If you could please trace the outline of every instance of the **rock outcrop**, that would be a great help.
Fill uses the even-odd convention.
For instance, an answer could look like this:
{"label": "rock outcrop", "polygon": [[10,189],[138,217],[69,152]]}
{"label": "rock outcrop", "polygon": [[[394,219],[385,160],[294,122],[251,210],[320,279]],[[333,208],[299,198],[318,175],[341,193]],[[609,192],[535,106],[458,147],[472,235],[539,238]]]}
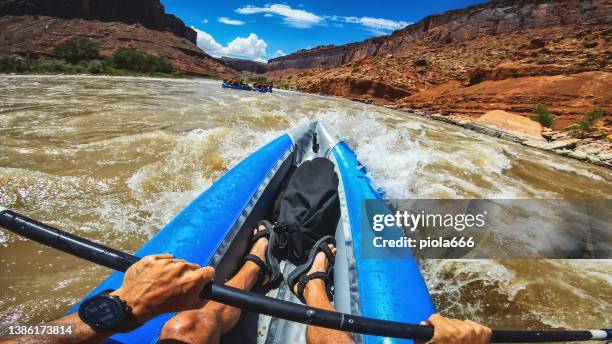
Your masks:
{"label": "rock outcrop", "polygon": [[70,19],[98,20],[108,22],[122,22],[128,24],[138,23],[147,28],[162,31],[171,31],[176,35],[187,39],[196,44],[197,35],[195,31],[184,24],[182,20],[171,14],[166,14],[164,7],[159,0],[41,0],[0,0],[0,16],[39,15]]}
{"label": "rock outcrop", "polygon": [[236,58],[226,57],[225,56],[220,58],[221,61],[230,67],[236,70],[243,72],[247,72],[257,74],[261,74],[267,72],[267,65],[264,63],[255,61]]}
{"label": "rock outcrop", "polygon": [[224,77],[238,75],[237,71],[205,53],[195,45],[196,32],[188,27],[178,18],[164,12],[164,6],[157,0],[0,0],[0,55],[19,55],[37,59],[55,58],[53,48],[58,44],[74,36],[86,37],[100,43],[102,57],[109,57],[118,47],[131,48],[167,59],[175,68],[188,75],[216,77]]}
{"label": "rock outcrop", "polygon": [[492,110],[474,121],[474,122],[485,125],[492,126],[519,136],[522,136],[534,140],[545,141],[545,138],[541,135],[542,127],[540,123],[533,121],[528,118],[501,110]]}
{"label": "rock outcrop", "polygon": [[[612,98],[609,93],[612,88],[612,44],[612,3],[605,0],[564,1],[554,0],[532,0],[504,1],[491,2],[426,18],[393,34],[342,46],[328,46],[305,50],[269,61],[267,77],[273,79],[277,85],[304,91],[335,95],[360,100],[438,113],[446,116],[457,115],[475,119],[492,110],[502,110],[529,118],[535,104],[546,104],[555,114],[554,129],[560,131],[575,123],[596,106],[601,107],[609,114],[612,110]],[[607,115],[598,122],[608,133],[612,133],[612,116]],[[376,89],[353,91],[356,85],[375,85]]]}
{"label": "rock outcrop", "polygon": [[322,46],[271,59],[268,64],[268,70],[336,67],[370,57],[393,53],[406,48],[414,40],[424,40],[436,44],[444,44],[457,43],[484,36],[490,36],[516,32],[522,30],[556,26],[605,24],[610,22],[610,3],[606,0],[499,0],[458,10],[449,11],[443,14],[430,16],[416,23],[396,31],[390,35],[341,46]]}

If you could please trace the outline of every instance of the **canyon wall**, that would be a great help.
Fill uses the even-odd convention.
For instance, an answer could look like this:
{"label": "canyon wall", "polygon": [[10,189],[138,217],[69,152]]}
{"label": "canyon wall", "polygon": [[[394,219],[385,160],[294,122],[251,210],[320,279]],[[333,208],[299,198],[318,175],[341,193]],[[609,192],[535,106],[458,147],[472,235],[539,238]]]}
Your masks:
{"label": "canyon wall", "polygon": [[429,16],[418,22],[396,31],[389,35],[340,46],[323,46],[272,59],[268,63],[268,70],[320,68],[335,67],[357,61],[363,58],[393,53],[398,50],[407,49],[412,42],[425,40],[434,44],[445,44],[461,42],[479,37],[499,35],[529,29],[556,26],[602,24],[611,23],[610,2],[606,0],[521,0],[517,1],[501,0],[469,7],[464,9],[449,11],[443,14]]}
{"label": "canyon wall", "polygon": [[267,67],[266,63],[249,60],[244,59],[234,58],[224,56],[219,59],[224,63],[224,64],[239,71],[252,73],[259,74],[265,73],[267,71]]}
{"label": "canyon wall", "polygon": [[0,16],[39,15],[69,19],[75,19],[98,20],[108,22],[120,22],[128,24],[138,23],[147,28],[162,31],[170,31],[176,35],[187,39],[196,44],[197,35],[195,31],[185,25],[182,20],[171,14],[166,14],[164,6],[157,0],[0,0]]}
{"label": "canyon wall", "polygon": [[197,36],[195,31],[184,24],[182,20],[173,15],[165,13],[165,9],[159,0],[0,0],[0,56],[13,55],[26,56],[33,59],[50,59],[57,58],[53,50],[56,45],[76,36],[85,37],[100,43],[100,55],[106,59],[118,48],[131,48],[149,54],[165,58],[177,69],[187,75],[214,77],[226,77],[240,74],[219,60],[209,55],[196,46]]}

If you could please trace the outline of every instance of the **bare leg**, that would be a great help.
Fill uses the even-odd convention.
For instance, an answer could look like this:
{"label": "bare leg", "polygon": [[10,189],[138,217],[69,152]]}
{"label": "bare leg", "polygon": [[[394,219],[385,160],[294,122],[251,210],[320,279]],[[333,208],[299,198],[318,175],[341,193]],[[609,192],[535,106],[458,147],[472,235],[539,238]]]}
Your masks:
{"label": "bare leg", "polygon": [[[306,332],[306,340],[308,344],[351,344],[355,342],[347,332],[340,331],[308,325]],[[320,279],[315,279],[310,281],[306,284],[303,295],[307,305],[313,307],[333,311],[336,309],[331,304],[326,292],[324,281]],[[312,267],[307,273],[308,274],[320,271],[325,272],[328,266],[328,260],[326,256],[323,252],[319,252],[315,257]],[[335,255],[336,249],[333,245],[329,245]]]}
{"label": "bare leg", "polygon": [[[238,322],[241,313],[241,309],[210,301],[202,308],[195,310],[181,312],[167,322],[163,328],[160,337],[160,343],[219,343],[221,336],[229,331]],[[250,290],[256,283],[259,275],[260,269],[258,265],[248,260],[235,276],[228,281],[226,285],[245,290]],[[262,236],[253,246],[250,253],[256,255],[265,262],[265,253],[268,243],[268,239]],[[254,231],[255,233],[266,228],[263,225]]]}

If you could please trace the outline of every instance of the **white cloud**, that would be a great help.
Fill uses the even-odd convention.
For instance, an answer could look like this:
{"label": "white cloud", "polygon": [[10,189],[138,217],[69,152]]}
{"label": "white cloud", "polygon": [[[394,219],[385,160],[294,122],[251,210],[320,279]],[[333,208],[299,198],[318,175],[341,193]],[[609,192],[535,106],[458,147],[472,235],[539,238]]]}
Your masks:
{"label": "white cloud", "polygon": [[236,26],[244,25],[245,23],[244,21],[236,20],[226,17],[219,17],[218,20],[218,22],[229,25],[238,25]]}
{"label": "white cloud", "polygon": [[[296,9],[284,4],[268,4],[262,7],[250,5],[236,9],[236,12],[243,15],[254,14],[262,14],[266,17],[278,16],[282,17],[286,25],[296,28],[308,28],[320,24],[324,25],[326,21],[334,22],[334,27],[343,27],[342,24],[346,23],[359,25],[365,29],[377,35],[387,34],[392,31],[400,29],[410,24],[405,21],[398,21],[390,19],[369,17],[337,16],[328,16],[320,15],[300,9]],[[299,7],[304,6],[300,3]]]}
{"label": "white cloud", "polygon": [[389,32],[387,31],[392,31],[400,29],[410,24],[410,23],[403,21],[397,21],[389,19],[368,17],[342,17],[334,16],[329,19],[340,21],[347,23],[359,24],[370,31],[379,34],[384,34]]}
{"label": "white cloud", "polygon": [[256,34],[251,33],[246,37],[237,37],[226,46],[224,46],[216,41],[213,36],[204,31],[198,29],[192,26],[192,27],[197,33],[197,45],[204,51],[212,56],[218,57],[225,56],[239,57],[264,62],[266,54],[267,44],[264,40],[259,38]]}
{"label": "white cloud", "polygon": [[219,57],[224,55],[224,51],[225,47],[218,43],[211,35],[204,31],[198,29],[192,26],[191,28],[196,31],[197,35],[197,46],[204,51],[209,54],[213,56]]}
{"label": "white cloud", "polygon": [[251,32],[247,38],[238,37],[228,44],[227,50],[229,55],[232,55],[252,59],[258,61],[265,61],[266,51],[267,47],[267,43],[262,39],[258,38],[259,37],[255,34]]}
{"label": "white cloud", "polygon": [[208,19],[206,18],[202,20],[203,25],[204,24],[207,24],[208,23]]}
{"label": "white cloud", "polygon": [[282,50],[277,50],[274,54],[275,57],[282,56],[283,56],[287,54]]}
{"label": "white cloud", "polygon": [[317,15],[316,14],[299,9],[294,9],[287,5],[283,4],[269,4],[263,7],[248,6],[236,9],[236,12],[242,15],[263,13],[264,14],[271,14],[281,16],[286,25],[296,28],[309,28],[324,21],[324,18]]}

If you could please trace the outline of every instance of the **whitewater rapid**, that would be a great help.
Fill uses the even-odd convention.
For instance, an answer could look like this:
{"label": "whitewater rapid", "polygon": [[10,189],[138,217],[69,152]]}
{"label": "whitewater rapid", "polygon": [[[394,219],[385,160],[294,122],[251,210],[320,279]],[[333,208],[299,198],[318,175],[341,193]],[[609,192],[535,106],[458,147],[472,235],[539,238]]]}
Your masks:
{"label": "whitewater rapid", "polygon": [[[317,118],[336,130],[355,150],[374,183],[390,198],[604,199],[612,199],[612,174],[609,170],[532,149],[403,112],[345,100],[278,90],[269,94],[221,89],[219,81],[203,80],[70,76],[0,76],[0,203],[48,223],[128,251],[134,251],[219,176],[256,149],[291,128]],[[427,260],[421,265],[438,309],[446,315],[471,318],[495,327],[516,328],[598,328],[609,319],[612,261],[596,260],[557,261]],[[0,323],[36,323],[60,316],[105,277],[109,271],[0,231]]]}

